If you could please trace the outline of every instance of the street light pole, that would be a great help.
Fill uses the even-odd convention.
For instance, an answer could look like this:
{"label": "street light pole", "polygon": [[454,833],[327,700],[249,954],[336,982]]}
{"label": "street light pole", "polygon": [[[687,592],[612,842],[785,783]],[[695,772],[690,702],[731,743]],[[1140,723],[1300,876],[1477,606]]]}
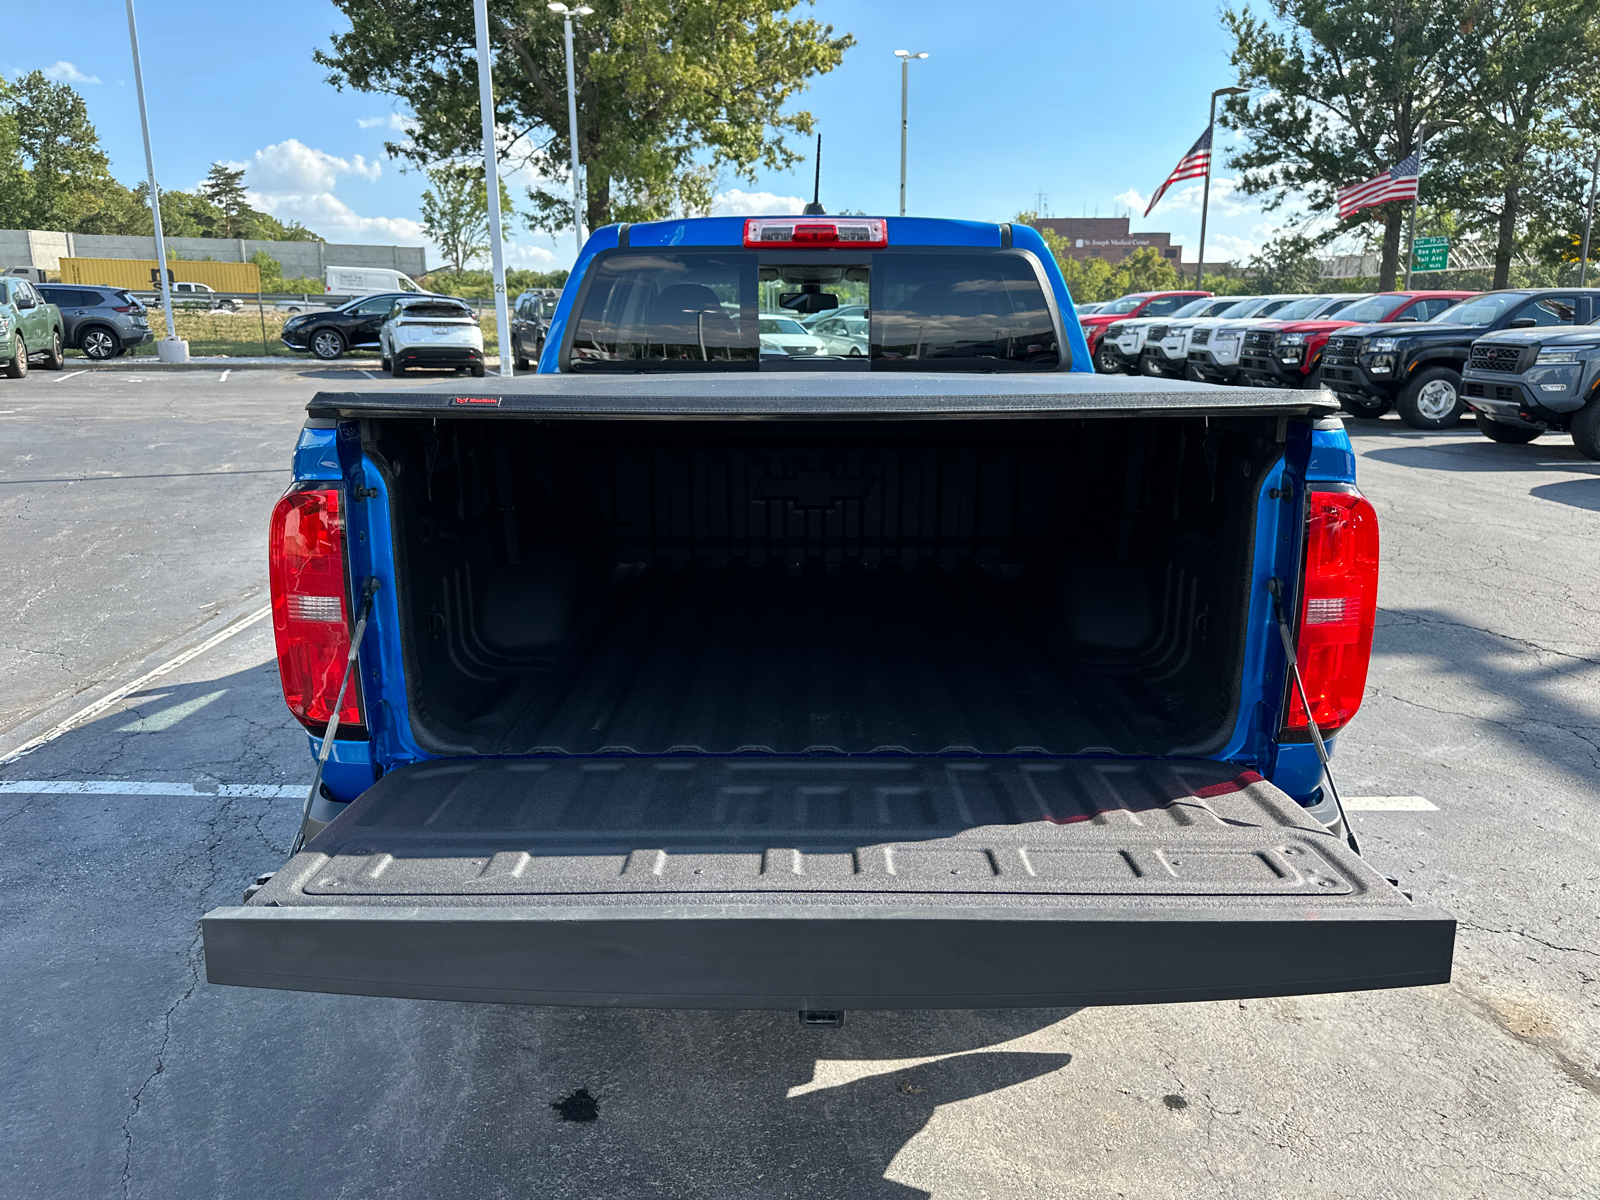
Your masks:
{"label": "street light pole", "polygon": [[1580,288],[1585,286],[1591,234],[1595,205],[1597,179],[1600,179],[1600,150],[1597,151],[1591,174],[1591,186],[1581,252],[1580,278],[1578,284]]}
{"label": "street light pole", "polygon": [[[1403,286],[1406,291],[1410,289],[1415,257],[1416,224],[1419,199],[1419,195],[1414,195],[1410,206],[1408,241],[1406,264]],[[1425,147],[1425,143],[1431,131],[1455,126],[1461,123],[1453,120],[1422,122],[1418,127],[1415,142],[1418,159],[1418,193],[1420,193],[1420,179],[1422,172]]]}
{"label": "street light pole", "polygon": [[502,377],[512,377],[515,356],[506,289],[496,137],[496,127],[486,5],[486,0],[474,0],[479,89],[492,276],[499,347],[499,372]]}
{"label": "street light pole", "polygon": [[158,285],[163,304],[168,335],[158,349],[158,356],[162,362],[187,362],[187,348],[176,335],[170,285],[168,281],[163,230],[160,209],[160,196],[153,164],[153,153],[148,120],[133,0],[126,0],[126,6],[138,104],[146,159],[156,252]]}
{"label": "street light pole", "polygon": [[1225,87],[1211,93],[1207,132],[1211,145],[1208,151],[1206,169],[1203,186],[1202,219],[1200,233],[1198,259],[1196,271],[1196,290],[1203,290],[1204,253],[1207,229],[1209,206],[1209,192],[1212,170],[1212,162],[1215,156],[1215,142],[1214,131],[1216,102],[1219,96],[1242,94],[1249,90],[1242,87]]}
{"label": "street light pole", "polygon": [[904,50],[898,50],[893,53],[902,61],[902,114],[900,140],[900,170],[899,213],[902,217],[906,215],[907,141],[908,117],[909,64],[912,59],[926,59],[929,55],[925,52],[914,53]]}
{"label": "street light pole", "polygon": [[547,4],[549,10],[564,17],[564,25],[568,107],[575,237],[577,250],[580,254],[583,246],[582,211],[580,203],[580,178],[574,60],[574,16],[588,16],[595,10],[586,4],[573,7],[559,1]]}

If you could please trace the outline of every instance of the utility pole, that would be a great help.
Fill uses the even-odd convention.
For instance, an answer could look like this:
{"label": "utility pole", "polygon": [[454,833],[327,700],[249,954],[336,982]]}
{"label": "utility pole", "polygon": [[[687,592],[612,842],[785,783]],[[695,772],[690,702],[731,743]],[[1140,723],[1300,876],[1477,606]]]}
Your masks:
{"label": "utility pole", "polygon": [[1196,290],[1203,290],[1204,253],[1209,209],[1209,193],[1215,149],[1214,127],[1216,102],[1219,96],[1243,94],[1249,89],[1241,87],[1224,87],[1211,93],[1207,132],[1209,144],[1203,187],[1202,218],[1200,233],[1198,259],[1196,270]]}
{"label": "utility pole", "polygon": [[187,344],[178,338],[176,333],[160,209],[160,195],[153,163],[153,158],[133,0],[126,0],[126,5],[138,105],[140,114],[149,185],[149,193],[156,247],[158,288],[162,299],[168,334],[157,348],[160,361],[180,363],[188,360]]}
{"label": "utility pole", "polygon": [[900,170],[899,215],[903,217],[906,213],[907,139],[908,113],[909,63],[912,59],[925,59],[930,56],[925,52],[914,53],[904,50],[898,50],[893,53],[902,61],[902,112],[900,146]]}
{"label": "utility pole", "polygon": [[497,153],[495,112],[493,98],[486,0],[474,0],[478,74],[492,275],[499,346],[499,372],[502,377],[512,377],[515,356],[506,290]]}

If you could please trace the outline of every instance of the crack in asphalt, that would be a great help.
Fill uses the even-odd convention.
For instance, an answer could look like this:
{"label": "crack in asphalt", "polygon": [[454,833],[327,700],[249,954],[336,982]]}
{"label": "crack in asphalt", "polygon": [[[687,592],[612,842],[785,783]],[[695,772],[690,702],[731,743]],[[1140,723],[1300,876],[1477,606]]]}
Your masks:
{"label": "crack in asphalt", "polygon": [[1570,653],[1482,626],[1460,621],[1444,621],[1418,615],[1412,612],[1381,608],[1377,611],[1391,623],[1401,626],[1421,625],[1463,629],[1480,633],[1543,653],[1595,666],[1600,666],[1600,659]]}

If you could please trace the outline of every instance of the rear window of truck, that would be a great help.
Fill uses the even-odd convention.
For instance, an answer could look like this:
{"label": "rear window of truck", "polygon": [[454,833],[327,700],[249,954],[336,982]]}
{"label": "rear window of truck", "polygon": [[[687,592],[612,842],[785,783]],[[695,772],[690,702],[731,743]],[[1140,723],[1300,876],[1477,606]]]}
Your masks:
{"label": "rear window of truck", "polygon": [[852,322],[847,333],[806,359],[808,364],[828,363],[836,369],[1013,371],[1058,369],[1062,362],[1055,320],[1034,261],[1020,253],[951,251],[837,252],[799,256],[787,263],[771,252],[688,251],[620,253],[600,259],[590,269],[563,369],[573,371],[756,371],[788,368],[793,360],[783,349],[761,343],[762,326],[783,310],[801,317],[848,306],[867,306],[865,325]]}

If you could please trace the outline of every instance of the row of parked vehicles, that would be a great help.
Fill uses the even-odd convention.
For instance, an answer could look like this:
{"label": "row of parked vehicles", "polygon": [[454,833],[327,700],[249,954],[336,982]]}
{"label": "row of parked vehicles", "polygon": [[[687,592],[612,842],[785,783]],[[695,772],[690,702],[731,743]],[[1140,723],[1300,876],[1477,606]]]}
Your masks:
{"label": "row of parked vehicles", "polygon": [[1498,443],[1525,444],[1548,432],[1568,432],[1583,455],[1600,461],[1600,328],[1593,327],[1600,289],[1524,289],[1480,293],[1423,290],[1365,294],[1216,296],[1197,291],[1152,292],[1123,296],[1079,317],[1097,371],[1284,388],[1329,388],[1353,416],[1375,418],[1393,409],[1413,429],[1448,429],[1470,411],[1480,432]]}

